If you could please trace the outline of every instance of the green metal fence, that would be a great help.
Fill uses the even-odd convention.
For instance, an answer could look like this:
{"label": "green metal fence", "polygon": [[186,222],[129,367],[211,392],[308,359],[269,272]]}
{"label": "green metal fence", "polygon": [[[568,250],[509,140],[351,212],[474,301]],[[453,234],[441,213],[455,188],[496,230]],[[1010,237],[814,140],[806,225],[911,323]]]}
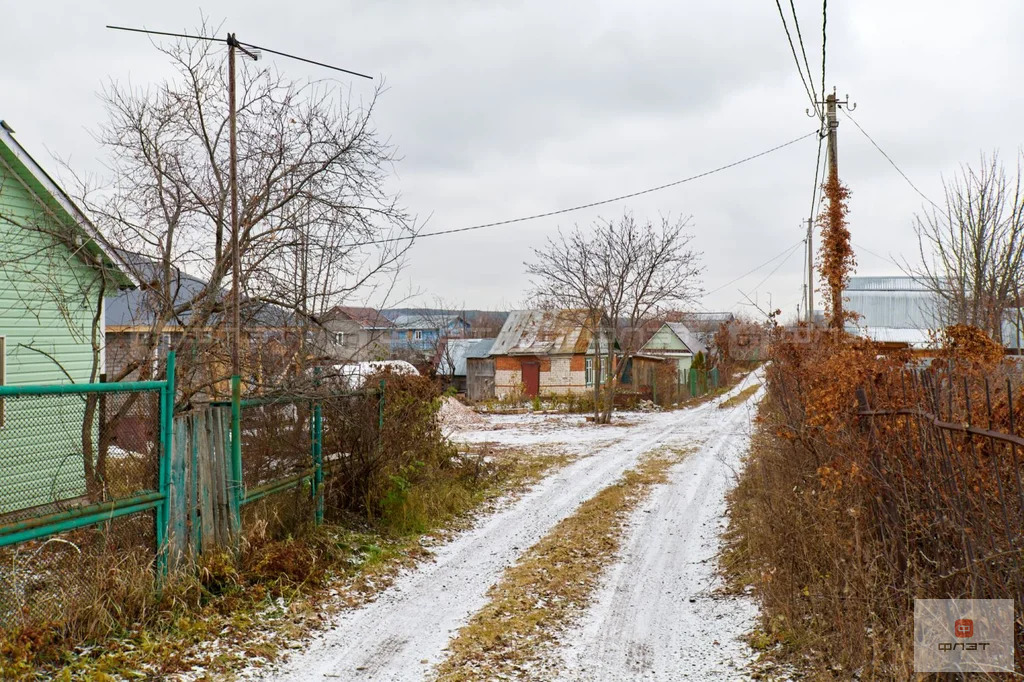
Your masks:
{"label": "green metal fence", "polygon": [[114,383],[0,387],[0,473],[0,626],[56,617],[77,600],[86,599],[104,583],[95,576],[103,571],[111,554],[162,570],[166,567],[165,547],[168,513],[168,457],[171,436],[174,387],[174,354],[170,354],[166,380]]}
{"label": "green metal fence", "polygon": [[102,573],[125,562],[151,573],[156,582],[203,551],[237,551],[241,537],[257,532],[292,534],[302,525],[324,522],[324,490],[334,468],[343,463],[353,447],[346,423],[354,401],[376,395],[377,401],[361,404],[361,418],[379,422],[362,437],[378,438],[383,418],[384,383],[362,391],[242,399],[238,377],[234,378],[232,400],[198,406],[174,415],[175,357],[169,354],[165,380],[77,385],[0,387],[0,628],[56,619],[103,585]]}

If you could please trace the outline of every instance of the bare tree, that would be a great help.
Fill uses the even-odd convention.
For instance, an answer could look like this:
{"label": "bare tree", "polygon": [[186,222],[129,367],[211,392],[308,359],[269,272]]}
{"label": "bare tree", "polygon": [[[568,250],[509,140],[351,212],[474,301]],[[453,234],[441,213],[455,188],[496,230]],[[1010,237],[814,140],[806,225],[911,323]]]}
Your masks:
{"label": "bare tree", "polygon": [[[272,70],[241,59],[238,93],[238,155],[240,283],[243,294],[243,368],[248,360],[247,383],[265,383],[273,379],[251,369],[257,355],[268,351],[259,331],[275,325],[291,331],[275,345],[283,370],[302,377],[308,332],[331,307],[400,267],[411,241],[380,241],[415,235],[408,216],[385,187],[395,150],[377,135],[370,121],[380,87],[363,102],[355,102],[332,81],[293,81]],[[110,376],[117,381],[149,364],[164,332],[174,328],[172,348],[191,347],[183,359],[183,389],[194,392],[211,388],[226,379],[226,285],[231,268],[228,177],[228,104],[223,46],[217,42],[183,41],[158,47],[172,62],[177,75],[156,87],[142,90],[111,82],[102,93],[109,119],[97,136],[109,152],[110,184],[98,187],[79,179],[79,193],[111,245],[130,251],[150,309],[142,320],[141,347]],[[183,297],[180,290],[181,270],[197,276],[202,284]],[[205,36],[216,32],[209,25],[197,29]]]}
{"label": "bare tree", "polygon": [[915,230],[918,238],[921,266],[906,265],[905,270],[918,278],[941,302],[938,323],[944,326],[955,323],[977,326],[995,340],[1000,340],[1003,319],[1008,309],[1019,305],[1019,286],[1024,270],[1024,181],[1019,157],[1015,175],[1009,177],[997,155],[989,157],[982,155],[977,169],[965,164],[950,182],[944,181],[944,206],[935,206],[930,213],[915,216]]}
{"label": "bare tree", "polygon": [[[579,323],[590,332],[595,360],[595,420],[602,423],[610,421],[615,391],[629,360],[637,350],[636,341],[641,335],[620,331],[639,329],[663,311],[693,300],[701,292],[698,279],[704,268],[699,264],[700,254],[689,247],[693,237],[685,231],[689,221],[663,218],[657,226],[648,221],[638,222],[629,211],[616,221],[598,220],[589,231],[577,227],[548,241],[544,248],[534,250],[534,261],[526,264],[528,273],[533,277],[534,298],[549,306],[580,311]],[[604,393],[599,392],[597,376],[603,379]],[[602,374],[602,364],[609,369]]]}

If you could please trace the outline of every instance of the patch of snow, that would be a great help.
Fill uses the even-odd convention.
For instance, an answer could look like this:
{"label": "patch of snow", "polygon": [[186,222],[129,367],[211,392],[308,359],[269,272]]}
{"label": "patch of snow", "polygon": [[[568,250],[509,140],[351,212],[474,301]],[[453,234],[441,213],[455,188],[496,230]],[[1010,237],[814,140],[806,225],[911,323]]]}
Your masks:
{"label": "patch of snow", "polygon": [[355,390],[363,387],[368,377],[386,370],[403,375],[419,375],[418,370],[411,364],[405,361],[397,360],[390,360],[386,361],[374,361],[343,364],[334,366],[333,369],[338,372],[338,381],[348,389]]}

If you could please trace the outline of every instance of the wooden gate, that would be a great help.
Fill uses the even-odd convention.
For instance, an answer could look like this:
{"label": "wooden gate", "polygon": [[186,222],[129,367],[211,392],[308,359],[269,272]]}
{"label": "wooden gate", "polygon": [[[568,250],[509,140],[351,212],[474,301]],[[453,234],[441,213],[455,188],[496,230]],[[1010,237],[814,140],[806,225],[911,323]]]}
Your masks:
{"label": "wooden gate", "polygon": [[172,569],[190,554],[195,554],[212,549],[227,549],[234,546],[235,524],[231,510],[231,474],[229,438],[231,418],[230,407],[202,407],[174,419],[173,445],[170,466],[168,557]]}
{"label": "wooden gate", "polygon": [[495,398],[495,360],[491,358],[467,358],[467,399],[476,402],[489,400]]}

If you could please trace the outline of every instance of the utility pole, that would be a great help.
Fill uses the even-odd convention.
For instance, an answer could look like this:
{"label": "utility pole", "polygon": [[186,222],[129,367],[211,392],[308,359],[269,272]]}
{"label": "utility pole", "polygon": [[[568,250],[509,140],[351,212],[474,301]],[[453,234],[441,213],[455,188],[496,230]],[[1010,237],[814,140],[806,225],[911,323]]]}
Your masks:
{"label": "utility pole", "polygon": [[809,217],[806,221],[807,223],[807,234],[806,238],[807,242],[807,301],[806,320],[809,325],[813,325],[814,321],[813,317],[814,303],[814,285],[813,266],[814,262],[813,253],[813,219]]}
{"label": "utility pole", "polygon": [[[817,104],[825,106],[825,114],[822,123],[826,126],[827,144],[827,168],[826,185],[838,181],[838,153],[837,132],[838,126],[837,111],[839,106],[844,106],[851,111],[855,109],[856,105],[850,105],[848,94],[844,100],[838,100],[834,87],[832,93],[827,95],[824,101]],[[807,319],[808,323],[813,324],[813,265],[814,261],[812,241],[813,231],[813,218],[809,218],[807,235],[808,249],[808,302]]]}

